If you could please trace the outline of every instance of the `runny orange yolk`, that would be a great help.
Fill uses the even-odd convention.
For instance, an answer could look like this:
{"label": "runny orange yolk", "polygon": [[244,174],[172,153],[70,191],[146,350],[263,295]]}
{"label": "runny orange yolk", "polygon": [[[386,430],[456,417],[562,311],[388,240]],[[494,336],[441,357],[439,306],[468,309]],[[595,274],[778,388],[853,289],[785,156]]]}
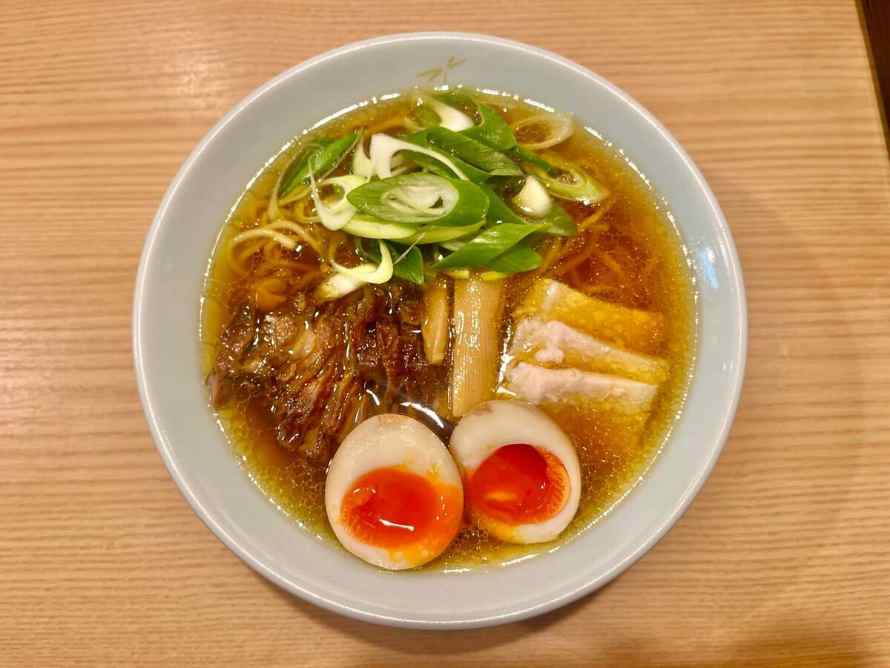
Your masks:
{"label": "runny orange yolk", "polygon": [[341,517],[353,535],[366,544],[389,549],[402,548],[414,544],[421,544],[425,550],[436,552],[443,550],[458,532],[461,519],[461,492],[453,485],[435,484],[425,477],[401,468],[390,467],[376,469],[358,478],[344,496],[341,505]]}
{"label": "runny orange yolk", "polygon": [[543,521],[557,514],[566,503],[569,489],[568,475],[561,461],[549,452],[537,449],[531,445],[519,443],[502,446],[489,456],[470,476],[467,487],[468,501],[474,511],[511,525],[527,524]]}

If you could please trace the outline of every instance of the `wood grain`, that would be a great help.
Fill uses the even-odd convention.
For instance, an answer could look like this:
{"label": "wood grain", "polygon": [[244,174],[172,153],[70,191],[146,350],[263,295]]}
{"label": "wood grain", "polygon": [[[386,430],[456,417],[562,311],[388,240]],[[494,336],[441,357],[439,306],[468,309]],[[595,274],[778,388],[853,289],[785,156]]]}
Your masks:
{"label": "wood grain", "polygon": [[[434,665],[888,666],[890,662],[890,171],[860,24],[853,2],[696,1],[580,2],[283,2],[4,2],[0,13],[0,666],[193,665],[335,666]],[[550,48],[612,79],[660,117],[691,153],[718,194],[740,248],[750,300],[750,353],[746,387],[732,438],[712,477],[683,520],[651,553],[615,583],[570,607],[533,621],[477,632],[441,634],[383,629],[336,617],[285,595],[249,570],[206,530],[178,494],[151,443],[135,391],[130,344],[131,293],[141,243],[164,189],[193,145],[222,114],[251,89],[292,64],[336,45],[382,33],[426,29],[486,31]]]}

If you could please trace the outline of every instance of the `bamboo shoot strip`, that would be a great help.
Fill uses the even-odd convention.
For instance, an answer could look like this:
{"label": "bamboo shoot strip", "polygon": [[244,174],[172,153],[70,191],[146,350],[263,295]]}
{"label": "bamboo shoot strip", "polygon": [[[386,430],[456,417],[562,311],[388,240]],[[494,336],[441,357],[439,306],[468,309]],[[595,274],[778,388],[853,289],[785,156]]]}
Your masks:
{"label": "bamboo shoot strip", "polygon": [[424,304],[424,316],[422,324],[422,334],[425,354],[428,361],[432,364],[440,364],[444,361],[449,339],[449,297],[448,282],[445,276],[438,277],[425,288],[423,300]]}
{"label": "bamboo shoot strip", "polygon": [[468,279],[455,280],[454,292],[452,368],[450,388],[450,405],[452,414],[456,417],[462,416],[479,404],[493,397],[497,378],[505,291],[504,280],[486,281],[477,276],[472,276]]}

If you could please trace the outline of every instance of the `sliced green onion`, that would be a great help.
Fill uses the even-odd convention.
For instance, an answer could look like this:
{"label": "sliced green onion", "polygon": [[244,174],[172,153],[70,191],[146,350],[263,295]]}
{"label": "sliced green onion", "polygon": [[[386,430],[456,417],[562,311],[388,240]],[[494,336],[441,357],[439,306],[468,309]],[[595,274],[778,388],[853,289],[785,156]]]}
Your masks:
{"label": "sliced green onion", "polygon": [[555,168],[545,160],[531,151],[525,149],[521,146],[517,144],[510,152],[513,157],[522,162],[530,164],[543,170],[548,174],[552,174],[556,172]]}
{"label": "sliced green onion", "polygon": [[393,240],[400,244],[414,244],[423,245],[443,243],[471,235],[482,228],[484,221],[481,221],[475,224],[464,226],[450,226],[446,227],[434,226],[426,226],[419,228],[414,228],[415,233],[410,236]]}
{"label": "sliced green onion", "polygon": [[479,186],[468,181],[460,181],[426,173],[415,173],[372,181],[349,192],[348,200],[355,207],[364,213],[385,221],[404,224],[434,224],[440,226],[459,226],[472,224],[484,219],[488,206],[488,197]]}
{"label": "sliced green onion", "polygon": [[310,173],[310,187],[312,199],[323,226],[331,230],[338,230],[343,228],[355,214],[357,210],[349,201],[347,197],[351,191],[363,185],[366,181],[364,177],[353,175],[347,175],[325,179],[319,184],[323,186],[329,185],[338,187],[342,192],[341,198],[329,205],[324,203],[321,198],[314,178]]}
{"label": "sliced green onion", "polygon": [[531,130],[536,134],[541,134],[541,130],[534,131],[540,127],[543,131],[543,137],[536,141],[527,142],[519,141],[520,145],[529,150],[541,150],[549,148],[561,143],[571,137],[574,131],[572,117],[566,114],[548,113],[542,113],[521,120],[511,125],[515,135],[521,135],[523,130]]}
{"label": "sliced green onion", "polygon": [[268,217],[273,220],[281,217],[279,205],[295,202],[306,196],[311,191],[308,185],[310,173],[319,178],[324,177],[336,168],[359,138],[359,133],[354,133],[335,140],[322,138],[312,141],[293,158],[280,173],[272,192],[268,206]]}
{"label": "sliced green onion", "polygon": [[438,151],[397,139],[382,133],[377,133],[371,137],[370,152],[370,159],[372,163],[374,173],[381,178],[389,178],[392,174],[392,159],[397,152],[406,150],[421,153],[437,160],[445,165],[460,179],[467,180],[467,176],[444,154]]}
{"label": "sliced green onion", "polygon": [[292,196],[295,202],[310,191],[307,186],[299,186],[295,179],[297,174],[308,162],[309,157],[322,147],[330,143],[328,139],[320,139],[310,143],[292,158],[280,173],[273,189],[268,208],[269,219],[275,219],[280,217],[279,200],[287,194]]}
{"label": "sliced green onion", "polygon": [[[545,225],[544,233],[559,236],[571,237],[577,235],[577,229],[573,220],[557,202],[551,202],[551,206],[547,214],[535,222]],[[514,212],[494,190],[486,186],[482,188],[489,197],[489,208],[487,216],[488,221],[497,225],[502,223],[527,224],[531,222]]]}
{"label": "sliced green onion", "polygon": [[314,294],[315,298],[318,302],[324,302],[336,300],[352,292],[366,284],[364,280],[339,273],[333,273],[326,279],[316,287]]}
{"label": "sliced green onion", "polygon": [[[438,175],[453,179],[456,175],[448,169],[439,161],[419,152],[406,151],[401,154],[422,168]],[[482,184],[491,176],[486,172],[479,169],[457,157],[451,156],[452,161],[471,182]],[[423,146],[430,147],[425,135],[409,135],[405,140]]]}
{"label": "sliced green onion", "polygon": [[473,120],[468,116],[459,110],[444,103],[434,98],[425,96],[420,96],[421,102],[431,108],[439,118],[441,126],[453,131],[458,132],[470,128],[474,126]]}
{"label": "sliced green onion", "polygon": [[370,158],[367,154],[364,147],[364,141],[359,141],[356,146],[352,162],[352,173],[369,180],[373,175],[373,166]]}
{"label": "sliced green onion", "polygon": [[478,104],[472,95],[464,87],[459,88],[447,91],[437,92],[434,95],[435,98],[469,115],[476,114],[478,110]]}
{"label": "sliced green onion", "polygon": [[381,258],[380,263],[376,266],[369,263],[364,263],[354,267],[346,267],[332,260],[331,263],[337,273],[349,277],[368,283],[375,284],[382,284],[387,282],[393,277],[393,261],[388,246],[382,241],[378,241]]}
{"label": "sliced green onion", "polygon": [[490,176],[519,176],[523,174],[520,168],[505,154],[463,133],[456,133],[442,127],[436,127],[423,132],[431,145],[484,171]]}
{"label": "sliced green onion", "polygon": [[413,108],[406,117],[406,125],[412,132],[427,128],[437,126],[440,122],[440,117],[429,107],[425,105],[421,105]]}
{"label": "sliced green onion", "polygon": [[547,215],[537,221],[542,224],[546,225],[545,233],[552,235],[567,237],[572,237],[577,235],[577,227],[575,223],[562,206],[554,201]]}
{"label": "sliced green onion", "polygon": [[507,203],[491,188],[487,186],[482,186],[489,198],[489,207],[487,215],[487,220],[492,223],[497,224],[505,223],[520,224],[528,222],[513,211]]}
{"label": "sliced green onion", "polygon": [[[389,243],[390,253],[396,257],[393,262],[394,268],[394,276],[419,285],[423,284],[425,280],[423,255],[418,247],[412,245],[406,249],[401,249]],[[359,255],[367,260],[380,263],[381,258],[378,247],[371,249],[366,248],[363,240],[356,238],[356,249]]]}
{"label": "sliced green onion", "polygon": [[419,285],[423,284],[425,280],[423,255],[420,249],[415,246],[412,246],[398,256],[397,260],[394,265],[394,272],[396,276]]}
{"label": "sliced green onion", "polygon": [[510,249],[531,234],[544,230],[544,225],[505,223],[488,228],[469,241],[459,249],[436,263],[435,268],[444,269],[463,267],[473,268],[486,267],[496,258]]}
{"label": "sliced green onion", "polygon": [[469,239],[457,239],[453,240],[440,243],[443,248],[449,251],[457,251],[466,244]]}
{"label": "sliced green onion", "polygon": [[285,204],[300,198],[305,195],[305,191],[298,196],[294,193],[294,189],[302,185],[308,184],[310,173],[320,179],[337,167],[342,160],[355,144],[359,137],[359,133],[352,133],[332,141],[328,140],[317,142],[302,153],[284,170],[276,191],[279,204]]}
{"label": "sliced green onion", "polygon": [[493,108],[476,100],[473,96],[459,90],[439,94],[437,98],[449,104],[458,106],[466,110],[472,110],[478,118],[478,123],[462,131],[462,133],[498,150],[509,151],[517,145],[516,139],[510,127],[500,114]]}
{"label": "sliced green onion", "polygon": [[513,132],[504,119],[494,109],[478,103],[477,107],[481,121],[481,123],[463,131],[464,134],[480,141],[496,149],[508,151],[516,146],[517,142]]}
{"label": "sliced green onion", "polygon": [[606,198],[609,192],[605,187],[575,164],[552,153],[547,153],[544,157],[557,171],[552,175],[537,167],[531,167],[544,185],[554,196],[565,199],[580,202],[586,205],[592,205]]}
{"label": "sliced green onion", "polygon": [[341,229],[354,236],[365,238],[374,239],[400,240],[410,238],[416,234],[419,229],[414,225],[401,225],[380,220],[373,217],[357,214]]}
{"label": "sliced green onion", "polygon": [[319,185],[332,185],[341,188],[344,192],[344,196],[356,188],[366,183],[366,178],[352,174],[347,174],[340,176],[326,178]]}
{"label": "sliced green onion", "polygon": [[519,192],[513,197],[513,202],[523,213],[534,218],[542,218],[548,214],[553,204],[552,200],[546,189],[535,176],[531,175],[526,178],[523,186]]}
{"label": "sliced green onion", "polygon": [[525,239],[492,260],[488,264],[489,268],[503,275],[506,275],[528,271],[536,269],[541,265],[542,259],[540,255],[530,247],[528,239]]}
{"label": "sliced green onion", "polygon": [[[405,151],[400,154],[423,170],[430,173],[447,178],[454,178],[455,174],[448,169],[439,161],[424,154],[413,151]],[[462,170],[466,173],[462,165],[458,165]]]}

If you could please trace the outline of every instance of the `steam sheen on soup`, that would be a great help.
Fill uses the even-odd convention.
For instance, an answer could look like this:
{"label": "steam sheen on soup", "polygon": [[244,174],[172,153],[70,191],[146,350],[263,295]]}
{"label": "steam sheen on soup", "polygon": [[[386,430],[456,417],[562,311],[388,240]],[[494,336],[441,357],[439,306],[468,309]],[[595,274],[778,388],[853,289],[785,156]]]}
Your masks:
{"label": "steam sheen on soup", "polygon": [[305,529],[332,540],[371,565],[394,570],[421,567],[451,570],[510,560],[552,548],[595,522],[634,485],[654,457],[683,401],[693,350],[693,290],[682,245],[668,213],[620,151],[570,117],[518,99],[460,88],[428,90],[413,89],[385,101],[372,100],[294,139],[253,179],[223,226],[207,276],[201,330],[209,398],[233,447],[255,484]]}

